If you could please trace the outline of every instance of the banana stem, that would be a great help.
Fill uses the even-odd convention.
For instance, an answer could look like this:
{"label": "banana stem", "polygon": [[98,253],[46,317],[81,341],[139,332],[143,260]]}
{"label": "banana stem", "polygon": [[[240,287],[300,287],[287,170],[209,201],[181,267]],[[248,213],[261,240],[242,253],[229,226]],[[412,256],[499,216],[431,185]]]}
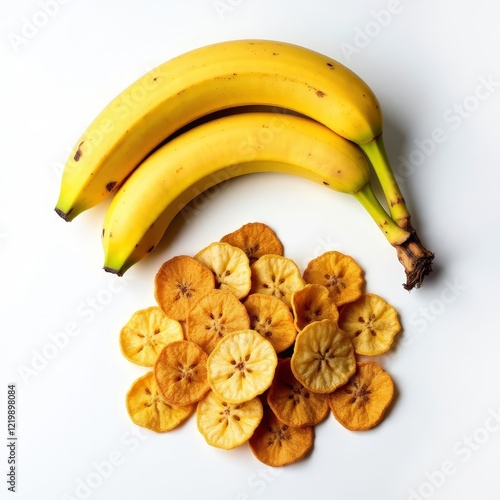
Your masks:
{"label": "banana stem", "polygon": [[406,230],[396,224],[393,219],[389,216],[374,194],[370,184],[366,184],[361,190],[354,194],[356,198],[364,207],[382,231],[389,242],[396,249],[398,258],[405,270],[407,282],[402,286],[408,291],[416,287],[421,287],[423,280],[432,270],[432,262],[434,258],[434,254],[423,247],[416,233],[413,229]]}
{"label": "banana stem", "polygon": [[382,135],[380,135],[368,143],[359,146],[363,149],[370,161],[378,178],[388,204],[391,217],[400,227],[411,232],[412,228],[410,224],[410,215],[406,206],[405,201],[393,172],[386,150]]}

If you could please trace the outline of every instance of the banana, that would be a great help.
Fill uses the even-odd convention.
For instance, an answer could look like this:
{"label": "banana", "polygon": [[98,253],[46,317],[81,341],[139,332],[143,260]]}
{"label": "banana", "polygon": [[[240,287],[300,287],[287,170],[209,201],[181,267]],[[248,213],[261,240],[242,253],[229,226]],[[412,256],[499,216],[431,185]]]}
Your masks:
{"label": "banana", "polygon": [[190,51],[166,62],[137,80],[113,100],[88,127],[71,152],[63,173],[59,198],[54,210],[66,220],[72,220],[79,214],[97,204],[117,189],[146,156],[171,135],[194,120],[218,110],[245,105],[267,105],[285,108],[313,118],[343,137],[361,146],[371,161],[380,180],[392,218],[403,228],[412,231],[409,213],[389,163],[382,138],[382,113],[376,96],[362,79],[342,64],[320,53],[292,44],[269,40],[238,40],[213,44]]}
{"label": "banana", "polygon": [[[276,113],[250,112],[231,115],[210,121],[189,130],[167,142],[148,157],[123,184],[112,200],[106,213],[102,234],[105,270],[120,275],[151,252],[158,243],[173,219],[185,205],[203,190],[234,177],[251,173],[271,171],[299,175],[336,191],[354,196],[366,209],[400,257],[408,254],[408,244],[415,251],[412,234],[399,226],[392,220],[374,195],[370,183],[370,166],[363,152],[355,145],[339,136],[323,125],[306,117]],[[413,286],[422,276],[415,276],[415,263],[426,256],[420,252],[416,259],[402,261],[407,273],[407,286]]]}

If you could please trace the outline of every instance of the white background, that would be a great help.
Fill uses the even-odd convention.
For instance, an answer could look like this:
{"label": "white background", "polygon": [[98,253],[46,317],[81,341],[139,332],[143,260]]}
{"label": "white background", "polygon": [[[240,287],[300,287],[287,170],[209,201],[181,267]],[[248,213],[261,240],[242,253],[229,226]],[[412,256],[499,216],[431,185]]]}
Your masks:
{"label": "white background", "polygon": [[[345,500],[470,499],[500,499],[498,476],[500,425],[498,290],[499,157],[500,67],[499,3],[495,1],[367,0],[196,0],[186,1],[100,0],[48,2],[24,0],[4,3],[0,22],[1,94],[0,270],[2,292],[1,309],[0,497],[24,499],[203,499],[232,500],[329,497]],[[180,53],[215,41],[249,37],[278,39],[301,44],[334,57],[359,73],[374,88],[386,115],[386,143],[422,241],[436,254],[435,271],[420,289],[408,293],[402,289],[403,271],[393,251],[355,200],[297,178],[277,175],[256,175],[234,180],[215,192],[189,220],[176,220],[169,241],[120,279],[103,272],[100,233],[106,204],[84,213],[71,223],[65,223],[52,211],[58,195],[61,168],[71,147],[94,116],[118,93],[147,70]],[[330,417],[317,428],[314,452],[308,459],[282,469],[270,469],[256,460],[246,446],[228,453],[208,446],[196,429],[194,418],[172,433],[158,435],[134,426],[126,414],[123,397],[133,380],[145,371],[123,359],[118,346],[118,332],[134,310],[154,304],[153,278],[162,261],[181,253],[191,254],[252,219],[266,222],[277,231],[289,256],[302,266],[325,250],[336,249],[354,256],[366,271],[367,290],[382,295],[398,309],[404,329],[394,350],[379,359],[397,384],[397,398],[384,423],[369,432],[351,433]],[[7,491],[7,384],[18,384],[17,497]],[[437,128],[443,137],[439,145],[428,140]]]}

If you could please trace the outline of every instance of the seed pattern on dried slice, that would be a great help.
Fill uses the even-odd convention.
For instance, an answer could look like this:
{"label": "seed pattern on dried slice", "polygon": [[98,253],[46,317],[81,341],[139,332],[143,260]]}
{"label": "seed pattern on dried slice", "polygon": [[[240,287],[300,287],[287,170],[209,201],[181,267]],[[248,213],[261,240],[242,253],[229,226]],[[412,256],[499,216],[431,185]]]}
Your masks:
{"label": "seed pattern on dried slice", "polygon": [[304,279],[307,283],[313,283],[325,286],[329,291],[330,296],[335,303],[337,307],[355,300],[361,295],[365,283],[362,269],[352,257],[336,251],[329,251],[310,261],[305,270],[303,275]]}
{"label": "seed pattern on dried slice", "polygon": [[263,407],[259,397],[256,397],[246,402],[236,404],[228,403],[222,400],[211,391],[198,403],[197,410],[197,427],[209,445],[227,450],[232,449],[248,441],[261,421],[263,414]]}
{"label": "seed pattern on dried slice", "polygon": [[134,381],[127,394],[126,399],[126,403],[127,411],[131,419],[135,424],[156,432],[166,432],[173,429],[179,425],[191,415],[196,410],[196,405],[191,405],[180,407],[176,407],[169,404],[164,401],[157,385],[152,371],[151,371]]}
{"label": "seed pattern on dried slice", "polygon": [[208,382],[211,388],[217,396],[227,402],[235,404],[250,400],[266,391],[271,386],[277,363],[277,355],[271,343],[257,332],[249,329],[230,333],[222,338],[208,357],[207,369],[208,375]]}
{"label": "seed pattern on dried slice", "polygon": [[298,266],[294,261],[286,257],[277,255],[267,254],[258,259],[251,267],[252,273],[251,277],[252,281],[251,293],[262,293],[268,295],[274,296],[284,301],[287,306],[291,309],[291,299],[293,292],[302,289],[306,284],[300,273]]}
{"label": "seed pattern on dried slice", "polygon": [[302,330],[307,324],[324,319],[328,319],[335,323],[338,322],[339,314],[337,307],[329,295],[329,291],[325,286],[316,284],[308,284],[302,289],[293,293],[291,301],[295,324],[298,331]]}
{"label": "seed pattern on dried slice", "polygon": [[214,273],[217,287],[223,290],[227,290],[231,292],[240,300],[247,295],[250,289],[251,283],[251,274],[249,260],[244,251],[239,248],[223,242],[214,242],[200,251],[195,255],[195,259],[207,267]]}
{"label": "seed pattern on dried slice", "polygon": [[259,293],[255,293],[249,295],[244,302],[244,306],[247,310],[250,322],[250,328],[256,331],[265,338],[269,340],[278,354],[292,345],[296,336],[296,330],[292,313],[284,302],[276,297]]}
{"label": "seed pattern on dried slice", "polygon": [[381,422],[393,398],[394,392],[394,384],[390,375],[377,363],[373,361],[358,362],[357,370],[348,383],[329,395],[329,404],[335,418],[345,427],[350,430],[368,430]]}
{"label": "seed pattern on dried slice", "polygon": [[333,391],[338,387],[346,383],[356,370],[356,362],[353,345],[346,333],[341,330],[337,325],[329,320],[322,320],[307,325],[297,336],[293,354],[291,358],[291,369],[297,380],[313,392],[325,394]]}
{"label": "seed pattern on dried slice", "polygon": [[290,358],[286,358],[279,362],[273,382],[267,394],[267,401],[273,411],[280,421],[294,427],[313,426],[319,423],[325,419],[329,413],[328,396],[325,394],[320,394],[314,393],[305,387],[296,379],[291,370],[290,365]]}
{"label": "seed pattern on dried slice", "polygon": [[166,344],[173,341],[183,340],[184,336],[181,324],[177,321],[170,318],[157,306],[148,307],[134,312],[129,320],[121,330],[119,340],[122,353],[130,362],[143,366],[152,367],[161,351]]}
{"label": "seed pattern on dried slice", "polygon": [[154,366],[154,376],[164,400],[171,405],[178,406],[190,405],[202,399],[209,389],[207,378],[207,354],[194,342],[183,340],[167,344],[161,352]]}
{"label": "seed pattern on dried slice", "polygon": [[259,461],[271,467],[279,467],[291,464],[296,462],[303,458],[312,450],[314,441],[314,427],[310,426],[300,427],[292,427],[280,421],[272,411],[270,407],[264,408],[264,414],[261,422],[249,440],[249,444],[252,452]]}
{"label": "seed pattern on dried slice", "polygon": [[377,295],[369,293],[364,294],[355,301],[345,305],[342,309],[339,320],[339,326],[348,334],[352,341],[357,354],[364,355],[378,355],[384,353],[389,350],[393,342],[395,336],[401,331],[401,327],[398,316],[397,311],[383,299]]}
{"label": "seed pattern on dried slice", "polygon": [[256,260],[264,255],[268,254],[283,255],[284,251],[283,246],[276,234],[270,227],[265,224],[258,222],[252,222],[244,225],[237,230],[224,236],[220,242],[225,242],[242,249],[249,258],[251,264]]}
{"label": "seed pattern on dried slice", "polygon": [[245,306],[230,291],[224,290],[214,289],[201,296],[198,300],[192,307],[189,312],[186,324],[186,335],[187,339],[196,343],[209,355],[215,346],[223,336],[233,331],[248,329],[250,325],[249,317]]}
{"label": "seed pattern on dried slice", "polygon": [[164,262],[158,271],[155,277],[154,284],[155,288],[154,292],[156,301],[163,311],[170,317],[179,321],[184,321],[194,300],[202,294],[210,290],[215,288],[215,279],[211,270],[193,258],[185,255],[181,255]]}

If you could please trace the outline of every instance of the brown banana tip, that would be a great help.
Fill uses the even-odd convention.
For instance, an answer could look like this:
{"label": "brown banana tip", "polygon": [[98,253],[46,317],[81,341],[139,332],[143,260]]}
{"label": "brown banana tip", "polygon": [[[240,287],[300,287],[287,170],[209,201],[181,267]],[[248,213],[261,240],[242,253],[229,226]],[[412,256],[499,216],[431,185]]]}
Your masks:
{"label": "brown banana tip", "polygon": [[429,251],[423,247],[416,233],[413,231],[407,241],[396,247],[398,258],[403,266],[404,266],[407,280],[403,287],[409,291],[416,287],[419,288],[423,285],[424,278],[432,272],[432,263],[435,257],[434,253]]}
{"label": "brown banana tip", "polygon": [[109,273],[114,274],[120,277],[123,276],[124,272],[107,266],[104,266],[103,269],[104,271]]}
{"label": "brown banana tip", "polygon": [[55,211],[61,218],[67,222],[71,221],[71,219],[69,217],[70,212],[71,214],[71,210],[67,213],[56,207],[55,210]]}

